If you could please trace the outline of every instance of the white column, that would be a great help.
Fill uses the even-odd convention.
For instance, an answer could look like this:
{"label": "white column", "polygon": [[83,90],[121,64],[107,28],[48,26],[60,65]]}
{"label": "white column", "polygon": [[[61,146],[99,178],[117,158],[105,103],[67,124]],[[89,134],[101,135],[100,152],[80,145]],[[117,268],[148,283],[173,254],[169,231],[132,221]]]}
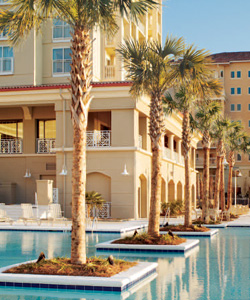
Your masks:
{"label": "white column", "polygon": [[173,155],[174,147],[174,135],[172,134],[168,136],[169,148],[171,152],[170,157],[171,160],[173,160],[174,153]]}
{"label": "white column", "polygon": [[178,163],[181,163],[181,147],[182,141],[180,140],[177,141],[177,145],[178,159]]}

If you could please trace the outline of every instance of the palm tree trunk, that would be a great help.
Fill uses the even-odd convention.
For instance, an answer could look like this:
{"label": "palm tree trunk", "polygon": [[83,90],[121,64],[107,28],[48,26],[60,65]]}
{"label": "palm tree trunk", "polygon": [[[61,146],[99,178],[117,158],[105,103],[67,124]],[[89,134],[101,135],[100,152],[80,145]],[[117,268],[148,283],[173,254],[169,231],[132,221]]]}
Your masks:
{"label": "palm tree trunk", "polygon": [[85,228],[85,197],[86,175],[86,132],[89,106],[92,99],[90,95],[92,75],[91,66],[91,46],[90,32],[84,28],[75,28],[71,47],[72,53],[71,76],[72,99],[71,104],[71,113],[73,125],[73,157],[72,180],[72,224],[71,247],[71,262],[74,264],[81,264],[86,263]]}
{"label": "palm tree trunk", "polygon": [[183,114],[182,135],[182,142],[184,155],[185,171],[185,216],[184,225],[187,227],[192,225],[191,208],[192,208],[191,197],[191,193],[190,176],[191,172],[190,159],[190,152],[191,138],[189,110],[185,110]]}
{"label": "palm tree trunk", "polygon": [[219,156],[217,156],[217,166],[216,171],[215,186],[214,203],[214,209],[218,210],[219,208],[219,198],[221,186],[221,157]]}
{"label": "palm tree trunk", "polygon": [[152,236],[159,236],[160,218],[161,189],[161,170],[162,148],[162,137],[164,129],[164,118],[162,104],[162,99],[160,94],[155,94],[151,96],[150,109],[150,131],[151,145],[152,155],[151,188],[150,209],[148,230],[148,234]]}
{"label": "palm tree trunk", "polygon": [[221,166],[220,164],[221,173],[221,185],[220,183],[221,189],[220,187],[221,195],[221,210],[224,211],[225,211],[225,191],[224,176],[224,167],[223,162],[224,158],[222,156],[221,161]]}
{"label": "palm tree trunk", "polygon": [[228,182],[227,199],[227,205],[228,209],[230,209],[232,204],[232,182],[233,172],[233,168],[235,163],[234,152],[230,150],[228,159],[229,167],[229,173]]}
{"label": "palm tree trunk", "polygon": [[204,158],[203,177],[204,192],[203,196],[204,195],[202,203],[202,218],[206,224],[208,224],[210,219],[209,216],[209,155],[210,151],[209,147],[205,147],[203,148]]}

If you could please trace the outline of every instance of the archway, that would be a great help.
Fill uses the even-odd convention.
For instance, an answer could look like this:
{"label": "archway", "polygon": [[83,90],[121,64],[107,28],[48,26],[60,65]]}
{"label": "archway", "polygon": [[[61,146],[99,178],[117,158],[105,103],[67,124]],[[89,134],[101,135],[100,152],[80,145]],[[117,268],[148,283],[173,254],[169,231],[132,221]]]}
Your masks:
{"label": "archway", "polygon": [[183,201],[182,190],[182,183],[179,181],[177,184],[177,201]]}
{"label": "archway", "polygon": [[161,200],[162,204],[164,202],[166,202],[166,182],[162,177],[161,184]]}
{"label": "archway", "polygon": [[147,218],[147,210],[147,181],[146,177],[142,174],[139,178],[140,182],[138,190],[138,217],[141,218]]}
{"label": "archway", "polygon": [[107,202],[111,202],[111,178],[108,176],[98,172],[95,172],[87,174],[86,183],[86,191],[90,192],[93,191],[100,193],[105,201]]}
{"label": "archway", "polygon": [[173,180],[170,180],[168,184],[168,202],[170,202],[175,200],[175,185]]}

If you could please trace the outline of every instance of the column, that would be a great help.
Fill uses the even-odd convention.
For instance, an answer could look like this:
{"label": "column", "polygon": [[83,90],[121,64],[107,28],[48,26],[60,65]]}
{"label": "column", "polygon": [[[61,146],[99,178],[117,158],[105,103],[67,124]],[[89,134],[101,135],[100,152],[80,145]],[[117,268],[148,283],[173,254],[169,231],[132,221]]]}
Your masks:
{"label": "column", "polygon": [[178,163],[181,163],[181,147],[182,141],[180,140],[177,141],[177,145],[178,159]]}

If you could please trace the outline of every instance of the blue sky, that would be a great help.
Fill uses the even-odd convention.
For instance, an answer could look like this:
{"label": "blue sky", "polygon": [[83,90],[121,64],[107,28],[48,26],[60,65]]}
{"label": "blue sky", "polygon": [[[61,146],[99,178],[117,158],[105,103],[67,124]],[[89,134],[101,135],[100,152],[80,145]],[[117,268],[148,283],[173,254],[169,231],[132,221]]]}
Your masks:
{"label": "blue sky", "polygon": [[187,43],[193,43],[200,48],[204,48],[213,53],[236,51],[250,51],[250,0],[167,0],[163,1],[163,43],[168,33],[178,37],[183,36]]}

